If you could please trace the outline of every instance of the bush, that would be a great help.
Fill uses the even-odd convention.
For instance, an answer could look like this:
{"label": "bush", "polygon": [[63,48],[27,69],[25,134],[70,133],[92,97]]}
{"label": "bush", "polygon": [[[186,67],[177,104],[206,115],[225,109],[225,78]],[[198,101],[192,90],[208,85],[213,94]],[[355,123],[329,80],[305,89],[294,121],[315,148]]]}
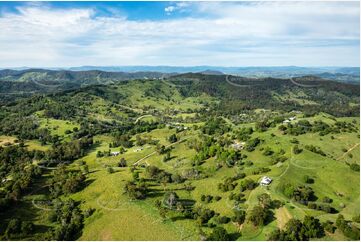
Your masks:
{"label": "bush", "polygon": [[322,200],[322,202],[327,203],[331,203],[334,201],[332,199],[326,196],[326,198],[325,196]]}
{"label": "bush", "polygon": [[246,190],[252,190],[257,187],[258,183],[251,179],[246,179],[244,180],[240,183],[240,191],[242,192]]}
{"label": "bush", "polygon": [[220,227],[215,227],[210,235],[207,240],[212,241],[227,241],[231,240],[231,239],[227,232],[224,228]]}
{"label": "bush", "polygon": [[106,169],[109,174],[110,174],[114,173],[114,169],[112,167],[108,166]]}
{"label": "bush", "polygon": [[222,199],[223,198],[219,196],[215,196],[214,200],[215,198],[215,201],[218,201]]}
{"label": "bush", "polygon": [[293,148],[293,153],[295,154],[299,154],[304,150],[300,148],[299,149],[298,145],[295,145]]}
{"label": "bush", "polygon": [[322,223],[323,228],[324,226],[325,231],[326,231],[330,233],[334,233],[336,229],[336,228],[331,221],[327,220],[326,222]]}
{"label": "bush", "polygon": [[118,167],[127,167],[127,163],[125,159],[125,158],[122,157],[119,162],[118,165]]}
{"label": "bush", "polygon": [[21,224],[21,233],[24,235],[28,235],[32,233],[33,233],[34,229],[34,224],[32,222],[28,221],[23,221]]}
{"label": "bush", "polygon": [[6,229],[5,233],[8,237],[12,237],[10,236],[14,234],[19,234],[21,230],[21,221],[19,219],[15,218],[16,219],[11,219],[8,224]]}
{"label": "bush", "polygon": [[175,134],[171,134],[173,135],[169,136],[168,140],[170,143],[174,143],[177,142],[178,139],[176,135]]}
{"label": "bush", "polygon": [[358,172],[360,171],[360,165],[355,163],[352,163],[350,166],[351,170]]}
{"label": "bush", "polygon": [[229,223],[231,219],[229,217],[223,216],[219,216],[217,219],[217,223],[221,224],[225,224]]}
{"label": "bush", "polygon": [[274,152],[270,147],[266,147],[263,152],[262,154],[266,156],[269,156],[273,154]]}
{"label": "bush", "polygon": [[309,184],[313,184],[314,183],[314,179],[307,175],[304,175],[303,179],[305,183]]}
{"label": "bush", "polygon": [[299,141],[295,138],[294,138],[289,141],[294,144],[299,144]]}
{"label": "bush", "polygon": [[84,211],[84,216],[87,218],[91,216],[96,210],[95,208],[89,208]]}
{"label": "bush", "polygon": [[343,215],[339,214],[337,219],[336,221],[336,225],[338,229],[340,229],[345,236],[353,240],[359,240],[360,238],[360,229],[355,226],[351,225],[349,222],[344,219]]}

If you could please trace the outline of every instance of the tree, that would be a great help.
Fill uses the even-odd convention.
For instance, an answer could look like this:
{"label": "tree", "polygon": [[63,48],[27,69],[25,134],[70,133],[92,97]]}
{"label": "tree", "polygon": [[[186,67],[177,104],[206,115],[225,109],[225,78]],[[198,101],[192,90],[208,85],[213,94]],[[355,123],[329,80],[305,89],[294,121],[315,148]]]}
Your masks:
{"label": "tree", "polygon": [[243,224],[245,220],[246,214],[244,210],[235,210],[234,213],[235,213],[233,217],[232,216],[231,220],[239,225]]}
{"label": "tree", "polygon": [[135,199],[141,200],[146,198],[147,191],[147,187],[145,183],[141,182],[137,184],[133,182],[130,181],[126,183],[124,187],[124,192],[127,193],[130,198]]}
{"label": "tree", "polygon": [[15,234],[19,234],[21,230],[21,221],[19,219],[15,218],[16,219],[11,219],[9,222],[5,231],[5,235],[9,238],[11,237],[11,235]]}
{"label": "tree", "polygon": [[304,240],[306,239],[302,231],[303,226],[301,221],[297,219],[293,219],[293,218],[287,222],[286,227],[287,239],[290,240],[297,241]]}
{"label": "tree", "polygon": [[127,163],[124,157],[122,157],[119,162],[118,165],[118,167],[126,167],[127,165]]}
{"label": "tree", "polygon": [[173,143],[177,142],[178,138],[177,138],[176,134],[171,134],[173,135],[169,136],[168,141],[172,143]]}
{"label": "tree", "polygon": [[268,193],[264,193],[258,196],[258,198],[259,204],[264,208],[270,208],[272,204],[272,201],[270,195],[266,194]]}
{"label": "tree", "polygon": [[268,120],[263,120],[259,122],[256,122],[255,127],[257,131],[262,132],[266,131],[270,126],[270,122],[269,124]]}
{"label": "tree", "polygon": [[324,230],[319,220],[311,216],[305,216],[303,223],[303,225],[305,229],[306,230],[305,235],[307,238],[319,238],[323,236],[324,236]]}
{"label": "tree", "polygon": [[339,230],[347,237],[353,240],[359,240],[360,238],[360,229],[355,226],[351,224],[347,221],[345,220],[343,215],[341,214],[339,214],[337,219],[336,220],[336,225]]}
{"label": "tree", "polygon": [[28,221],[23,221],[21,224],[21,233],[25,235],[27,235],[31,234],[34,230],[34,224],[32,222]]}
{"label": "tree", "polygon": [[149,166],[147,166],[146,169],[146,174],[151,178],[155,178],[153,177],[157,176],[160,171],[158,167],[151,165]]}
{"label": "tree", "polygon": [[352,170],[358,172],[360,172],[360,165],[355,163],[354,163],[350,164],[351,171]]}
{"label": "tree", "polygon": [[310,184],[314,183],[314,179],[307,175],[304,175],[303,178],[304,182],[308,184]]}
{"label": "tree", "polygon": [[184,180],[184,178],[178,174],[172,174],[171,178],[172,182],[177,183],[182,183]]}
{"label": "tree", "polygon": [[166,162],[171,159],[171,155],[169,150],[168,152],[166,152],[163,158],[163,162]]}
{"label": "tree", "polygon": [[83,175],[84,174],[88,174],[89,173],[89,169],[88,165],[84,164],[86,165],[84,165],[81,167]]}
{"label": "tree", "polygon": [[295,145],[293,148],[293,153],[296,154],[300,154],[303,150],[301,147],[300,149],[298,145]]}
{"label": "tree", "polygon": [[160,179],[160,181],[163,187],[163,190],[165,190],[168,182],[169,182],[169,177],[167,176],[162,176]]}
{"label": "tree", "polygon": [[106,168],[106,169],[109,174],[115,173],[114,172],[114,171],[113,167],[109,166]]}
{"label": "tree", "polygon": [[208,238],[208,240],[213,241],[228,241],[232,239],[230,237],[226,230],[222,227],[215,227],[212,232]]}
{"label": "tree", "polygon": [[305,216],[304,220],[303,222],[297,219],[290,219],[285,226],[284,230],[276,229],[270,234],[268,239],[276,241],[285,240],[294,241],[307,240],[324,237],[324,227],[320,224],[319,220],[311,216]]}
{"label": "tree", "polygon": [[249,219],[255,226],[261,226],[267,223],[270,216],[270,212],[268,209],[264,208],[261,206],[257,205],[252,209],[250,214]]}
{"label": "tree", "polygon": [[168,192],[166,193],[165,194],[163,199],[163,203],[166,207],[171,208],[175,207],[176,203],[177,204],[179,197],[175,192]]}

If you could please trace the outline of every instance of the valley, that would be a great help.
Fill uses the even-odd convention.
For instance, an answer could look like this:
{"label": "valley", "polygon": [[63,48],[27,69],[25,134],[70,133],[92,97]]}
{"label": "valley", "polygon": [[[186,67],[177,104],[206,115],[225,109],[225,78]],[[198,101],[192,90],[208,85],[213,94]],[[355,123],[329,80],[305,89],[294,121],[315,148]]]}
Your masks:
{"label": "valley", "polygon": [[[12,97],[1,95],[0,121],[0,172],[2,180],[0,186],[0,235],[2,240],[267,240],[359,240],[360,184],[360,150],[359,85],[332,81],[313,76],[290,78],[251,78],[228,75],[189,73],[163,76],[158,74],[148,79],[127,76],[123,78],[110,73],[100,74],[88,73],[89,84],[81,85],[76,81],[67,83],[62,76],[55,81],[61,86],[50,85],[49,89],[29,95]],[[19,88],[22,79],[6,77],[10,87],[19,92],[33,89]],[[270,178],[270,184],[260,184],[264,177]],[[73,84],[71,88],[57,88]]]}

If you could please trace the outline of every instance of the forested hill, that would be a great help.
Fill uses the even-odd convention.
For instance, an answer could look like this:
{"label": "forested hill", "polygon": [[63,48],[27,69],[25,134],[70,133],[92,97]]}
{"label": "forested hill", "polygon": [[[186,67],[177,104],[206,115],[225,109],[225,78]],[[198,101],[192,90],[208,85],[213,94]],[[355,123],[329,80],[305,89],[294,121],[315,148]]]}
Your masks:
{"label": "forested hill", "polygon": [[[294,110],[298,110],[310,115],[320,112],[325,112],[337,116],[359,116],[359,85],[349,84],[325,80],[318,77],[309,76],[290,79],[262,78],[246,78],[224,75],[207,75],[199,73],[190,73],[172,76],[163,79],[133,80],[126,81],[121,78],[115,78],[117,74],[92,71],[83,73],[61,72],[63,77],[67,79],[79,80],[80,84],[73,85],[73,90],[58,90],[56,95],[40,98],[42,107],[50,106],[43,101],[50,98],[61,106],[65,110],[83,110],[82,103],[74,104],[86,97],[96,97],[111,103],[116,104],[137,106],[142,105],[149,109],[153,109],[155,113],[160,106],[172,109],[177,106],[185,100],[190,100],[201,97],[216,101],[210,106],[211,112],[223,115],[236,115],[246,110],[265,109],[288,112]],[[97,72],[98,78],[96,84],[80,87],[82,83],[91,83]],[[50,72],[57,80],[61,80],[60,72]],[[5,105],[9,101],[2,96],[2,101]],[[74,82],[63,82],[70,87]],[[10,83],[23,83],[19,81],[6,81]],[[111,82],[107,84],[107,80],[115,80]],[[38,94],[34,97],[37,101]],[[82,75],[84,79],[80,81]],[[71,103],[68,108],[67,103]],[[101,85],[97,83],[106,83]]]}
{"label": "forested hill", "polygon": [[[17,96],[29,96],[35,93],[49,93],[73,89],[77,89],[88,85],[103,84],[111,84],[127,80],[141,79],[145,80],[150,79],[158,79],[175,76],[171,79],[188,78],[202,80],[216,80],[218,86],[220,80],[225,80],[226,75],[221,72],[212,70],[205,70],[195,73],[188,73],[182,74],[145,71],[135,72],[111,72],[96,70],[77,71],[63,70],[30,69],[22,70],[15,70],[5,69],[0,71],[0,95],[4,100],[4,96],[11,96],[7,99],[12,99]],[[257,83],[262,82],[261,85],[264,88],[274,88],[283,82],[287,83],[290,78],[271,78],[259,77],[257,78],[238,78],[242,85],[258,85]],[[337,79],[340,83],[344,83],[348,81],[347,77],[343,75],[339,75]],[[332,86],[342,89],[344,85],[333,82]],[[320,76],[309,78],[312,82],[321,80]],[[326,73],[321,78],[334,80]],[[353,84],[358,85],[358,83]]]}
{"label": "forested hill", "polygon": [[188,73],[176,76],[172,76],[169,80],[173,85],[177,87],[184,96],[196,96],[205,93],[212,96],[217,97],[221,100],[219,112],[236,113],[243,109],[249,109],[264,108],[274,110],[282,110],[286,111],[297,110],[301,110],[311,113],[322,111],[338,116],[359,115],[359,85],[342,83],[323,79],[313,76],[308,76],[288,79],[266,78],[246,78],[222,75],[208,75]]}
{"label": "forested hill", "polygon": [[135,72],[131,73],[123,72],[108,72],[95,70],[87,71],[48,70],[42,69],[12,70],[6,69],[4,70],[0,70],[0,95],[11,95],[12,97],[17,95],[28,96],[34,93],[47,93],[79,88],[87,85],[115,83],[121,81],[135,79],[161,78],[165,74],[157,72]]}

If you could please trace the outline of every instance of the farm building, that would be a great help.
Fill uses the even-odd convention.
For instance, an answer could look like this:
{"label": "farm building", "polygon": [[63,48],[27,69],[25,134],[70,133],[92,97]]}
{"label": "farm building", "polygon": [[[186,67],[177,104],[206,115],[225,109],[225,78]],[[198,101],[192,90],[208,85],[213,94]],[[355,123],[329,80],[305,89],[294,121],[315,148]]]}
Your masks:
{"label": "farm building", "polygon": [[242,150],[244,148],[245,144],[245,142],[234,142],[234,143],[230,145],[230,147],[236,150]]}
{"label": "farm building", "polygon": [[113,156],[117,156],[121,153],[117,151],[113,152],[111,152],[111,155]]}
{"label": "farm building", "polygon": [[272,181],[272,179],[266,176],[262,177],[262,178],[260,182],[261,185],[264,186],[265,186],[269,185]]}
{"label": "farm building", "polygon": [[282,122],[285,124],[290,123],[290,120],[287,119]]}

